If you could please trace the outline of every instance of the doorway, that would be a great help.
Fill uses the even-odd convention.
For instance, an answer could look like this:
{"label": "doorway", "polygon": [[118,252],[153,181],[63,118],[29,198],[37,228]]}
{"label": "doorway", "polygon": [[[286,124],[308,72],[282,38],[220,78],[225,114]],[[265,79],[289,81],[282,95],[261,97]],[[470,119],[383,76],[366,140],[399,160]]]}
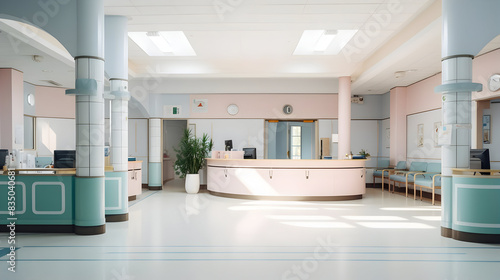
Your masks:
{"label": "doorway", "polygon": [[176,154],[175,150],[177,147],[184,133],[184,131],[187,127],[187,120],[163,120],[163,172],[163,182],[165,182],[178,178],[178,175],[175,175],[174,166],[176,159]]}
{"label": "doorway", "polygon": [[266,129],[267,135],[266,140],[267,159],[316,159],[316,121],[278,121],[270,120],[266,122]]}

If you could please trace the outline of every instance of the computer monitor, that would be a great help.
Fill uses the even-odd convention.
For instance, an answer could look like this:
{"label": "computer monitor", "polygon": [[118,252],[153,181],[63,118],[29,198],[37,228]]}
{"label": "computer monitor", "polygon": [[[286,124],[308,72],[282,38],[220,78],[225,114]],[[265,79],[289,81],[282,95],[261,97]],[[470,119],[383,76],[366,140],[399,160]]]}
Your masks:
{"label": "computer monitor", "polygon": [[9,155],[8,150],[9,149],[0,149],[0,169],[6,164],[5,161],[7,155]]}
{"label": "computer monitor", "polygon": [[[470,152],[470,169],[490,169],[490,164],[489,149],[471,149]],[[482,173],[484,175],[489,173]]]}
{"label": "computer monitor", "polygon": [[231,151],[233,149],[233,145],[232,140],[225,140],[225,151]]}
{"label": "computer monitor", "polygon": [[54,168],[75,168],[76,166],[76,151],[74,150],[55,150],[54,153]]}
{"label": "computer monitor", "polygon": [[243,148],[244,154],[244,159],[256,159],[256,148]]}

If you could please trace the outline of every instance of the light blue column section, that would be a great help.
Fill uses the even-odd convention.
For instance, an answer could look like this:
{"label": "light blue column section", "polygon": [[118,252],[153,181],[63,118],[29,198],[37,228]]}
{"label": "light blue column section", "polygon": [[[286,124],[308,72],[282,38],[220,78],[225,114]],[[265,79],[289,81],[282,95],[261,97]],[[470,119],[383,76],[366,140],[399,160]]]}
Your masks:
{"label": "light blue column section", "polygon": [[106,172],[105,181],[105,215],[115,215],[124,214],[128,213],[128,172]]}
{"label": "light blue column section", "polygon": [[150,162],[149,165],[148,173],[149,175],[149,182],[148,186],[151,187],[160,187],[162,186],[161,177],[162,168],[161,163],[156,163]]}
{"label": "light blue column section", "polygon": [[443,176],[442,178],[441,201],[441,226],[445,228],[450,229],[452,228],[452,185],[453,177],[447,176]]}
{"label": "light blue column section", "polygon": [[103,214],[105,211],[105,200],[104,202],[105,194],[105,177],[95,177],[91,178],[87,177],[75,177],[75,225],[84,227],[95,226],[100,226],[105,224],[105,217]]}
{"label": "light blue column section", "polygon": [[455,176],[453,179],[453,198],[452,215],[453,217],[452,230],[470,233],[487,234],[500,234],[500,177],[476,176],[477,178]]}

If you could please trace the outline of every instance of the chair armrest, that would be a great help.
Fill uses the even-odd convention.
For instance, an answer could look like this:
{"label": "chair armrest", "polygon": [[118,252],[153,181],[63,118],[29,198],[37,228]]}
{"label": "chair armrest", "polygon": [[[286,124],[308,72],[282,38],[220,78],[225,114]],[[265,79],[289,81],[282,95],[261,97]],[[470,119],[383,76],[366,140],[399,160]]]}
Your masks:
{"label": "chair armrest", "polygon": [[425,179],[425,174],[428,174],[424,172],[416,172],[418,173],[413,173],[414,179],[415,182],[417,176],[422,175],[423,175]]}
{"label": "chair armrest", "polygon": [[435,181],[437,177],[441,177],[441,174],[435,174],[432,178],[432,183],[434,187],[435,185]]}

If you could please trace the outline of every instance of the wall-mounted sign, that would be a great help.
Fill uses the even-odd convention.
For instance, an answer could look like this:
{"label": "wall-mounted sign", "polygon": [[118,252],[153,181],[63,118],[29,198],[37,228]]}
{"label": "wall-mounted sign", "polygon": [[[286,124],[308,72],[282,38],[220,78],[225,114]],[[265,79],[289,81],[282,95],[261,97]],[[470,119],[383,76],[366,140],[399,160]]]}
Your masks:
{"label": "wall-mounted sign", "polygon": [[194,99],[193,102],[192,107],[192,111],[195,112],[200,113],[204,113],[208,112],[208,99]]}
{"label": "wall-mounted sign", "polygon": [[163,106],[163,116],[166,117],[179,116],[181,113],[181,106],[179,105],[165,105],[167,106]]}

